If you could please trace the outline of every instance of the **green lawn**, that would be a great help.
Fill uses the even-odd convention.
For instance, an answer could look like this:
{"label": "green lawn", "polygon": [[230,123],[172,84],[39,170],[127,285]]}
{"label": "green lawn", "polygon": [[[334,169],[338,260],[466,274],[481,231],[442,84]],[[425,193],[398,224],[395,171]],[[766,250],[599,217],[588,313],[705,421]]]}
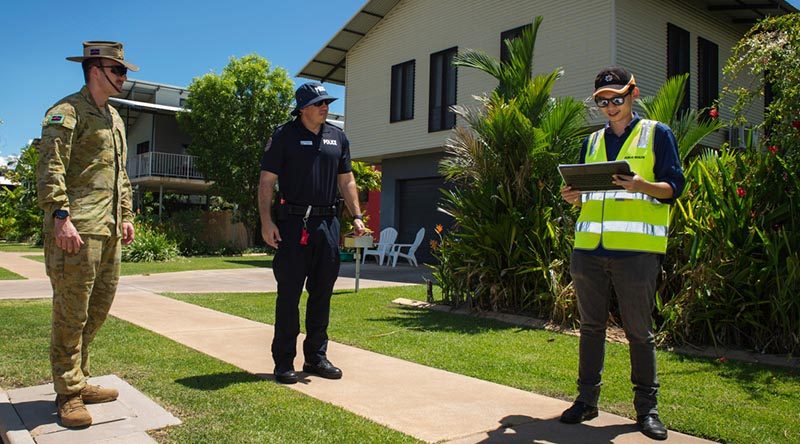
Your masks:
{"label": "green lawn", "polygon": [[42,253],[42,247],[33,246],[29,244],[21,243],[0,242],[0,252],[29,252],[33,253],[37,252]]}
{"label": "green lawn", "polygon": [[4,268],[0,267],[0,280],[23,280],[26,278]]}
{"label": "green lawn", "polygon": [[[363,289],[359,293],[339,292],[333,297],[330,334],[332,340],[427,365],[571,401],[576,391],[578,338],[546,331],[526,329],[490,320],[395,306],[389,302],[398,297],[424,300],[424,286],[385,289]],[[775,443],[800,441],[800,371],[690,357],[659,350],[660,410],[662,418],[670,428],[694,435],[731,443]],[[634,418],[627,346],[608,343],[601,409]],[[269,324],[274,320],[274,294],[190,294],[171,296],[175,298]]]}
{"label": "green lawn", "polygon": [[[157,440],[163,443],[360,443],[366,442],[397,443],[418,442],[413,438],[384,427],[342,409],[307,396],[271,381],[264,380],[151,332],[110,317],[92,346],[93,374],[116,374],[152,398],[182,420],[184,424],[155,432]],[[46,300],[30,301],[0,301],[0,342],[0,386],[4,389],[50,383],[48,352],[51,304]],[[269,353],[267,344],[260,352]]]}
{"label": "green lawn", "polygon": [[[264,268],[271,267],[273,255],[256,255],[254,256],[219,256],[201,257],[197,256],[189,257],[181,257],[173,261],[165,262],[123,262],[121,265],[121,275],[136,275],[198,270],[228,269],[257,267]],[[44,256],[40,255],[27,255],[23,257],[44,262]]]}

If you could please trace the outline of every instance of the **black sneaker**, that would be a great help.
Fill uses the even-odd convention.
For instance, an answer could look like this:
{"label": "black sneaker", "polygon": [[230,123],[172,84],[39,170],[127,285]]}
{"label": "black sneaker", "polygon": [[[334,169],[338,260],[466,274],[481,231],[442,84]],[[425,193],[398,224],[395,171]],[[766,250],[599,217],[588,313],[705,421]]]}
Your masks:
{"label": "black sneaker", "polygon": [[560,418],[561,423],[575,424],[598,417],[598,410],[596,406],[591,406],[581,401],[575,401],[572,406],[564,411]]}
{"label": "black sneaker", "polygon": [[666,428],[660,420],[658,414],[648,414],[646,415],[641,415],[637,417],[637,423],[641,429],[641,432],[648,437],[655,440],[666,440],[668,432]]}
{"label": "black sneaker", "polygon": [[315,374],[327,379],[340,379],[342,376],[342,371],[325,358],[323,358],[316,364],[303,363],[303,371],[307,373]]}

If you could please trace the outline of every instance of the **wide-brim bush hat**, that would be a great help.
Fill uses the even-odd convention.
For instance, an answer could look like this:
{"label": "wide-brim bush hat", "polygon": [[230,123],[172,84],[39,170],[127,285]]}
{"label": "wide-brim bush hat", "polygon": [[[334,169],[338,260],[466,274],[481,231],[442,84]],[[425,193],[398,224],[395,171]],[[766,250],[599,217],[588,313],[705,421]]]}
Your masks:
{"label": "wide-brim bush hat", "polygon": [[325,100],[331,102],[338,99],[328,94],[324,87],[318,82],[307,82],[300,86],[295,92],[296,108],[290,113],[294,116],[299,115],[299,110],[306,107]]}
{"label": "wide-brim bush hat", "polygon": [[66,57],[67,61],[82,62],[87,59],[96,58],[101,58],[110,59],[120,63],[132,71],[138,71],[139,67],[125,60],[124,55],[123,44],[119,42],[107,41],[85,41],[83,44],[83,56],[78,56]]}

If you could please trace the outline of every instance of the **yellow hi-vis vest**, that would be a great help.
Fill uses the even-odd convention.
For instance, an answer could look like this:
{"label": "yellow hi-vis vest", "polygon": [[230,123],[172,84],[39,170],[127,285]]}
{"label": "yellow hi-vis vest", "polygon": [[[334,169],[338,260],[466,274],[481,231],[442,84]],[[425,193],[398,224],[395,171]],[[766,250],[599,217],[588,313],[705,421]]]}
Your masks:
{"label": "yellow hi-vis vest", "polygon": [[[643,193],[633,193],[623,190],[600,192],[588,192],[581,195],[582,207],[576,227],[574,248],[594,251],[601,243],[606,250],[636,251],[661,254],[666,253],[670,205],[662,203],[655,198]],[[655,181],[654,173],[655,157],[653,147],[656,121],[642,119],[634,127],[619,152],[616,159],[607,159],[604,138],[605,129],[601,129],[592,134],[587,144],[586,163],[604,162],[608,160],[627,160],[633,172],[651,182]]]}

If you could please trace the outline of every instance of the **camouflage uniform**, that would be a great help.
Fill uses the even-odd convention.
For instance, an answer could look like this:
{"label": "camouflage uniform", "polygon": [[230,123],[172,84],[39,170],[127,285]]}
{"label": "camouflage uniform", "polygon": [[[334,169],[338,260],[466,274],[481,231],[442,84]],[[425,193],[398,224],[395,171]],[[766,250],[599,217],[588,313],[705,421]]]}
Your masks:
{"label": "camouflage uniform", "polygon": [[[67,395],[79,392],[85,385],[89,370],[88,347],[107,315],[114,297],[118,281],[121,250],[122,224],[133,220],[130,182],[124,169],[127,152],[124,124],[117,111],[112,106],[99,109],[85,85],[81,91],[66,97],[49,109],[43,122],[42,137],[38,140],[39,160],[37,168],[38,203],[45,213],[44,225],[46,269],[53,288],[53,305],[51,351],[51,363],[56,394]],[[71,220],[84,242],[79,252],[70,254],[58,247],[54,237],[54,210],[69,210]]]}

